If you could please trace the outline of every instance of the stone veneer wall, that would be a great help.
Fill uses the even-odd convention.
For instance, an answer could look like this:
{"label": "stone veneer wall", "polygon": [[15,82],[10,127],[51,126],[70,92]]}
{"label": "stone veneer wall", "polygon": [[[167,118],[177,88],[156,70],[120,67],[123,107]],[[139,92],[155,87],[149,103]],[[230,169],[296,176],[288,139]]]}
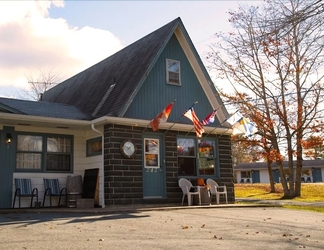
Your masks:
{"label": "stone veneer wall", "polygon": [[[106,205],[120,205],[131,204],[154,203],[164,203],[181,204],[182,192],[178,185],[177,149],[177,135],[184,135],[188,133],[173,131],[168,131],[165,136],[166,150],[166,181],[167,197],[163,199],[144,200],[142,190],[142,133],[144,128],[133,126],[126,126],[111,124],[106,124],[104,130],[104,167],[105,175],[104,179],[105,189],[105,201]],[[234,193],[233,174],[231,156],[231,148],[230,137],[225,135],[211,135],[218,138],[219,144],[219,154],[220,172],[221,178],[215,179],[220,185],[227,185],[228,199],[229,203],[234,203]],[[121,142],[128,139],[132,139],[135,143],[137,147],[137,152],[134,158],[130,159],[124,158],[120,152],[120,146]],[[221,199],[221,203],[225,201]],[[151,131],[150,129],[145,131]]]}

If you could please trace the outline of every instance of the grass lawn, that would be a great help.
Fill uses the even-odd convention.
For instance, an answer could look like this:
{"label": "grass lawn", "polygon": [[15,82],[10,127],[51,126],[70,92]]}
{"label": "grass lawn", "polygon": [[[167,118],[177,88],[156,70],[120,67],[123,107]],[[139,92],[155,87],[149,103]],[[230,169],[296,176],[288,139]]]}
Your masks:
{"label": "grass lawn", "polygon": [[[255,184],[235,184],[235,198],[251,198],[269,200],[277,200],[282,199],[283,195],[283,190],[281,184],[275,184],[276,193],[270,193],[270,184],[253,183]],[[292,200],[302,202],[314,202],[318,201],[323,202],[324,200],[324,183],[317,184],[313,183],[301,183],[301,196],[292,199]],[[284,206],[288,208],[317,211],[324,212],[324,207],[290,206]]]}
{"label": "grass lawn", "polygon": [[[235,197],[240,198],[245,198],[268,199],[281,199],[283,196],[283,190],[281,184],[275,184],[276,193],[270,193],[270,184],[253,183],[255,184],[235,184]],[[309,202],[318,201],[324,201],[324,183],[319,184],[311,183],[313,184],[307,183],[301,183],[301,197],[297,197],[292,200]]]}

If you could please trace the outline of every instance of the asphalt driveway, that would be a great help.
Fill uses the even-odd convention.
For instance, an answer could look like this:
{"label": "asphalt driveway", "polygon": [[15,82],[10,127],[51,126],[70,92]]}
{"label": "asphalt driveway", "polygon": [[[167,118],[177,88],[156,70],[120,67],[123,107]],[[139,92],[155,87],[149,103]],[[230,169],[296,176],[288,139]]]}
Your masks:
{"label": "asphalt driveway", "polygon": [[275,207],[236,207],[232,208],[216,208],[170,209],[135,212],[127,212],[100,214],[82,213],[51,213],[47,212],[0,214],[0,249],[133,249],[238,249],[242,250],[247,249],[324,249],[324,213],[292,210]]}

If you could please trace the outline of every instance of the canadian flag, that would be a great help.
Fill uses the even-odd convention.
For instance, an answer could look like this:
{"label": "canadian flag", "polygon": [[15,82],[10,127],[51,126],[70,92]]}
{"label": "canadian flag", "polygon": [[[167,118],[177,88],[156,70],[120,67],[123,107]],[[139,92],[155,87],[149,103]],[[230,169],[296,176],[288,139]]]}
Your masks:
{"label": "canadian flag", "polygon": [[162,123],[166,122],[171,112],[173,106],[173,102],[172,102],[160,113],[153,119],[150,123],[151,126],[153,131],[155,131],[159,129],[159,124]]}

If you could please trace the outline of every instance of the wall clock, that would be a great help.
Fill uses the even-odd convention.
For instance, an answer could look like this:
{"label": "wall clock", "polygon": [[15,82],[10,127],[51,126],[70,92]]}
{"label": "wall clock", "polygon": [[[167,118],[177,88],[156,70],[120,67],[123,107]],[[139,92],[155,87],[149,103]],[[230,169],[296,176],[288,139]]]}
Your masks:
{"label": "wall clock", "polygon": [[126,140],[122,142],[120,148],[122,155],[127,158],[131,158],[135,155],[136,151],[136,147],[133,141],[129,140]]}

